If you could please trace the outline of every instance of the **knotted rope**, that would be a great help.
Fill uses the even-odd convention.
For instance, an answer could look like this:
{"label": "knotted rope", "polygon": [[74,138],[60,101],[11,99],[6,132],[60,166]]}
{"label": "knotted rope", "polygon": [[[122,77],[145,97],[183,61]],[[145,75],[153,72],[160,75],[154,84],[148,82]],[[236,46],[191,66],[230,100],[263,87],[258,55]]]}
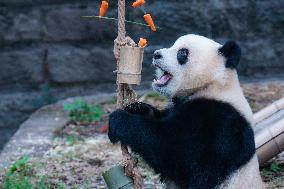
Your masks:
{"label": "knotted rope", "polygon": [[[136,44],[135,43],[130,37],[126,37],[125,22],[125,0],[118,0],[118,35],[114,42],[114,55],[117,61],[117,71],[120,60],[120,48],[123,46],[128,45],[132,46]],[[132,178],[133,178],[134,184],[134,189],[142,189],[142,178],[138,170],[137,165],[138,162],[136,158],[132,157],[128,150],[127,146],[121,145],[121,150],[124,157],[124,161],[125,171],[126,175]],[[131,87],[131,86],[125,83],[119,83],[117,79],[117,104],[118,108],[124,108],[127,104],[135,102],[137,97],[134,91]]]}

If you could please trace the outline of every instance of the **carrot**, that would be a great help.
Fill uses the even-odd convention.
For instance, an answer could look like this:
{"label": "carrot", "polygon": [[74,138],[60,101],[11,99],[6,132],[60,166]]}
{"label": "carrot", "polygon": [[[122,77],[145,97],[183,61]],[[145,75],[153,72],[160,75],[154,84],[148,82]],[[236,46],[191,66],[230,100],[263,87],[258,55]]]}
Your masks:
{"label": "carrot", "polygon": [[99,130],[100,133],[107,133],[109,129],[109,125],[107,124],[106,124],[102,126]]}
{"label": "carrot", "polygon": [[142,6],[144,3],[145,5],[145,0],[136,0],[132,5],[132,7],[136,8]]}
{"label": "carrot", "polygon": [[139,45],[142,49],[143,48],[147,45],[147,40],[143,38],[140,38]]}
{"label": "carrot", "polygon": [[156,31],[157,30],[152,18],[150,14],[146,14],[145,13],[144,18],[146,22],[150,27],[152,31]]}
{"label": "carrot", "polygon": [[103,0],[100,8],[100,16],[103,17],[104,17],[108,8],[108,2],[104,0]]}

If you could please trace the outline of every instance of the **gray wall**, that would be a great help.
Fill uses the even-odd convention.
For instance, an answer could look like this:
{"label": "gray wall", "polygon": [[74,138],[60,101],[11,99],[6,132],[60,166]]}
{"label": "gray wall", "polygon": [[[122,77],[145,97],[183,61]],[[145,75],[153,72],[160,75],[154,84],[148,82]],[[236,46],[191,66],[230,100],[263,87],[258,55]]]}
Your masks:
{"label": "gray wall", "polygon": [[[0,118],[0,127],[15,127],[37,108],[36,101],[43,101],[47,104],[50,99],[45,99],[46,95],[58,99],[76,95],[87,95],[103,91],[110,91],[114,89],[115,75],[111,72],[116,68],[112,52],[113,41],[116,36],[116,25],[114,21],[96,20],[84,20],[79,16],[97,14],[100,1],[90,0],[0,0]],[[142,36],[149,40],[143,73],[143,80],[148,81],[152,79],[152,70],[149,65],[153,50],[165,46],[170,46],[178,36],[189,33],[199,33],[223,43],[228,39],[233,39],[239,42],[243,50],[243,56],[240,68],[240,72],[245,75],[258,74],[277,74],[284,70],[283,56],[284,42],[283,33],[284,29],[284,0],[267,1],[263,0],[223,0],[218,1],[192,0],[188,1],[180,0],[148,0],[146,11],[152,13],[157,25],[161,26],[162,30],[156,33],[151,33],[147,28],[135,25],[127,25],[127,30],[130,36],[137,41]],[[49,70],[51,75],[52,89],[45,89],[42,83],[43,77],[42,71],[43,57],[43,51],[46,47],[49,51]],[[129,6],[127,13],[127,19],[143,22],[143,12],[139,9],[134,10]],[[112,17],[116,16],[116,1],[110,1],[108,16]]]}

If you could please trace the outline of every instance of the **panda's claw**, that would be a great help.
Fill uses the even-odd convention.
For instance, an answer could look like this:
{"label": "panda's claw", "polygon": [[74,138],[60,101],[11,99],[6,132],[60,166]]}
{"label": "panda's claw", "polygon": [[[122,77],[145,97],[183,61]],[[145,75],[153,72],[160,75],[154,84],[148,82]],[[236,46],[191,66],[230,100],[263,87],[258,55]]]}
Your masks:
{"label": "panda's claw", "polygon": [[137,102],[133,103],[125,107],[124,110],[128,112],[128,113],[142,115],[149,115],[153,113],[153,111],[154,111],[152,106],[148,104],[141,102]]}

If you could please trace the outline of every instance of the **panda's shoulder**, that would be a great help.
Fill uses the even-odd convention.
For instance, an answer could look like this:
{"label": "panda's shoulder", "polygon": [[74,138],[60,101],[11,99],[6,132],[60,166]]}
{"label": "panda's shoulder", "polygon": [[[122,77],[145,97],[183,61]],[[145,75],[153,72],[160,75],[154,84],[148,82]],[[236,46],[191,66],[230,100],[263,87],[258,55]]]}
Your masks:
{"label": "panda's shoulder", "polygon": [[194,106],[196,108],[195,110],[203,109],[204,108],[208,109],[209,106],[212,109],[221,109],[225,108],[227,109],[231,109],[234,111],[235,108],[233,106],[226,102],[220,100],[208,98],[206,98],[202,97],[204,98],[186,99],[182,99],[184,100],[178,99],[180,100],[176,103],[176,107],[181,108],[189,108],[190,106],[191,110]]}
{"label": "panda's shoulder", "polygon": [[201,98],[197,98],[197,99],[188,100],[180,103],[180,104],[176,106],[176,109],[180,112],[189,115],[194,115],[197,119],[200,115],[204,118],[211,119],[209,118],[216,120],[216,119],[221,120],[226,120],[230,119],[233,120],[238,119],[238,120],[246,122],[246,120],[243,114],[238,111],[234,106],[227,102],[222,101],[214,99]]}

